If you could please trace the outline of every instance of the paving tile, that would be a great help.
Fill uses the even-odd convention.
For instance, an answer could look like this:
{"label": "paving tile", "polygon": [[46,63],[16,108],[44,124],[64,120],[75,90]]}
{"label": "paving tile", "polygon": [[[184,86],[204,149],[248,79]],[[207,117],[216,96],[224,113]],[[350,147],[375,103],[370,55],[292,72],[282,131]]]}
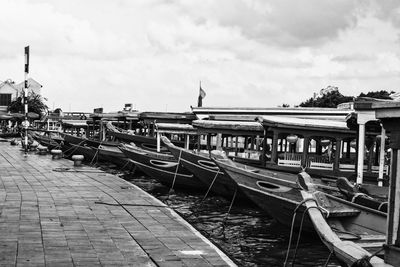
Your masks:
{"label": "paving tile", "polygon": [[[57,172],[54,168],[73,168],[72,162],[64,159],[52,160],[50,156],[41,156],[31,153],[25,158],[18,147],[13,147],[3,142],[0,147],[0,266],[145,266],[234,266],[232,262],[221,257],[216,248],[200,238],[193,228],[188,227],[173,211],[165,207],[154,207],[164,205],[145,192],[116,176],[101,172],[91,173],[93,167],[80,167],[81,172]],[[100,204],[100,202],[113,204],[120,203],[128,203],[143,204],[147,206],[117,206]],[[201,250],[205,253],[201,255],[182,254],[182,250]]]}

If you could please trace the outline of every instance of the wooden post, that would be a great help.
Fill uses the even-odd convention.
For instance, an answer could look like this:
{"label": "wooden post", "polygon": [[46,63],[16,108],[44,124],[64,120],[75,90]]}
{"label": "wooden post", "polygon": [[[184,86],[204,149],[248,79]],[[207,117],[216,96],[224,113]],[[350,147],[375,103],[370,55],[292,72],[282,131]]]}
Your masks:
{"label": "wooden post", "polygon": [[235,156],[239,155],[238,154],[238,140],[239,142],[238,137],[237,135],[235,138]]}
{"label": "wooden post", "polygon": [[160,146],[161,146],[160,142],[161,143],[160,137],[161,137],[159,132],[157,132],[157,152],[160,152],[161,148]]}
{"label": "wooden post", "polygon": [[357,178],[356,183],[358,184],[362,184],[363,182],[363,177],[364,157],[365,137],[365,123],[359,123],[359,134],[358,138],[359,142],[358,142],[357,161]]}
{"label": "wooden post", "polygon": [[339,166],[341,151],[342,143],[342,139],[340,138],[336,138],[336,147],[335,156],[334,165],[333,170],[334,168],[334,173],[338,173],[340,170]]}
{"label": "wooden post", "polygon": [[[259,165],[263,166],[266,166],[266,156],[267,150],[266,152],[267,144],[267,132],[265,128],[264,130],[264,138],[262,144],[262,152],[260,160],[261,160],[261,164]],[[258,148],[257,150],[259,150]]]}
{"label": "wooden post", "polygon": [[210,151],[211,151],[211,139],[212,137],[210,133],[208,134],[207,135],[207,150]]}
{"label": "wooden post", "polygon": [[277,164],[278,156],[278,137],[279,139],[278,131],[276,130],[274,130],[273,133],[272,147],[271,158],[271,162]]}
{"label": "wooden post", "polygon": [[378,186],[383,186],[383,181],[384,165],[385,147],[386,131],[384,127],[382,125],[381,134],[380,146],[379,159],[379,167],[378,182]]}
{"label": "wooden post", "polygon": [[310,140],[311,139],[307,136],[304,136],[303,141],[303,152],[301,162],[301,166],[303,167],[307,167],[307,163],[308,151]]}
{"label": "wooden post", "polygon": [[184,148],[187,149],[189,149],[189,144],[190,138],[189,134],[186,134],[185,137],[185,144]]}
{"label": "wooden post", "polygon": [[220,133],[219,132],[216,136],[216,150],[222,150],[222,134]]}
{"label": "wooden post", "polygon": [[199,134],[198,137],[198,144],[197,151],[200,152],[201,148],[201,139],[202,135]]}

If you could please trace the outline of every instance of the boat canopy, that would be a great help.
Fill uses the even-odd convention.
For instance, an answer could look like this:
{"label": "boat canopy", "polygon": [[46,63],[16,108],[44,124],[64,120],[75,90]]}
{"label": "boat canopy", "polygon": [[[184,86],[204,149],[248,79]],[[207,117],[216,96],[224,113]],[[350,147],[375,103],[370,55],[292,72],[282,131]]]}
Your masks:
{"label": "boat canopy", "polygon": [[207,120],[196,120],[191,123],[194,127],[198,128],[201,133],[220,133],[236,135],[246,134],[251,135],[261,135],[264,133],[264,129],[262,125],[255,121],[229,121]]}
{"label": "boat canopy", "polygon": [[87,120],[62,120],[62,124],[65,126],[74,127],[88,127]]}
{"label": "boat canopy", "polygon": [[107,120],[131,120],[129,121],[135,120],[139,120],[139,116],[140,112],[132,112],[120,111],[120,112],[100,113],[94,113],[89,116],[94,120],[104,119]]}
{"label": "boat canopy", "polygon": [[318,118],[344,119],[348,113],[354,111],[354,109],[348,108],[330,108],[308,107],[297,107],[291,108],[275,107],[265,108],[243,107],[191,107],[194,114],[201,118],[209,117],[211,120],[215,115],[215,120],[224,120],[220,116],[240,116],[246,119],[244,120],[253,119],[258,116],[271,115],[293,117]]}
{"label": "boat canopy", "polygon": [[166,123],[165,123],[156,123],[155,126],[158,133],[178,134],[190,134],[194,135],[198,134],[198,132],[196,128],[189,124]]}
{"label": "boat canopy", "polygon": [[158,122],[161,123],[189,123],[194,120],[197,119],[196,115],[191,112],[182,112],[178,113],[172,112],[141,112],[139,116],[139,119],[145,122],[150,123]]}
{"label": "boat canopy", "polygon": [[318,131],[341,132],[348,133],[353,132],[348,128],[345,120],[314,119],[298,118],[293,117],[271,116],[261,116],[256,119],[266,128],[271,127],[282,128],[286,128],[300,130]]}

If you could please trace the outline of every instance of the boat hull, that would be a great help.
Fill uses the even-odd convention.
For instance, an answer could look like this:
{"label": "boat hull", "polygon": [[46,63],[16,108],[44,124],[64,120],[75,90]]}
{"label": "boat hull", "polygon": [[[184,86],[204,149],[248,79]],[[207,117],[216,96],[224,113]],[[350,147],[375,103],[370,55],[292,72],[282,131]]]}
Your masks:
{"label": "boat hull", "polygon": [[198,180],[194,175],[185,169],[176,161],[172,155],[170,155],[159,153],[151,153],[145,150],[138,148],[132,149],[122,146],[121,149],[126,156],[140,169],[145,173],[165,185],[171,187],[176,187],[194,189],[201,189],[201,190],[205,189],[205,185]]}
{"label": "boat hull", "polygon": [[264,170],[263,176],[254,172],[234,167],[229,164],[225,164],[221,161],[215,161],[218,165],[232,180],[236,182],[240,189],[250,200],[280,223],[288,227],[292,227],[292,222],[294,215],[294,211],[298,208],[293,227],[298,228],[303,221],[302,229],[308,232],[314,232],[312,224],[307,214],[304,215],[304,219],[302,219],[305,210],[304,206],[298,206],[302,200],[302,197],[298,190],[295,182],[298,176],[289,174],[276,172],[267,172]]}
{"label": "boat hull", "polygon": [[124,169],[129,170],[134,168],[134,164],[125,155],[118,147],[114,146],[100,145],[98,148],[99,160],[104,161],[112,163]]}
{"label": "boat hull", "polygon": [[166,144],[170,151],[174,156],[182,165],[186,169],[197,177],[206,187],[210,189],[211,192],[217,195],[220,195],[226,198],[231,199],[236,191],[236,197],[242,199],[248,199],[241,191],[237,191],[238,185],[228,176],[226,176],[224,172],[208,157],[192,152],[188,150],[171,145]]}

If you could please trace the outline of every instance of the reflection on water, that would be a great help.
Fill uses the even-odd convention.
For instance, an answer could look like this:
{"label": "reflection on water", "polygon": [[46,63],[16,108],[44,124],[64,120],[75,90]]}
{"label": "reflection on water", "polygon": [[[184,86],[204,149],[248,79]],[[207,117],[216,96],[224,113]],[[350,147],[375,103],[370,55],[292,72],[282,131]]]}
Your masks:
{"label": "reflection on water", "polygon": [[[120,176],[143,189],[161,200],[172,208],[205,236],[213,242],[240,266],[283,266],[288,245],[290,229],[281,225],[250,203],[235,202],[228,216],[230,201],[218,196],[210,196],[202,201],[204,195],[195,192],[175,191],[169,195],[169,189],[154,180],[142,175],[120,174]],[[295,266],[325,266],[330,253],[316,236],[311,237],[303,233],[297,251]],[[326,266],[340,266],[336,259],[330,259]],[[296,236],[295,235],[291,251],[291,255],[294,255]],[[288,266],[293,266],[290,259]]]}

